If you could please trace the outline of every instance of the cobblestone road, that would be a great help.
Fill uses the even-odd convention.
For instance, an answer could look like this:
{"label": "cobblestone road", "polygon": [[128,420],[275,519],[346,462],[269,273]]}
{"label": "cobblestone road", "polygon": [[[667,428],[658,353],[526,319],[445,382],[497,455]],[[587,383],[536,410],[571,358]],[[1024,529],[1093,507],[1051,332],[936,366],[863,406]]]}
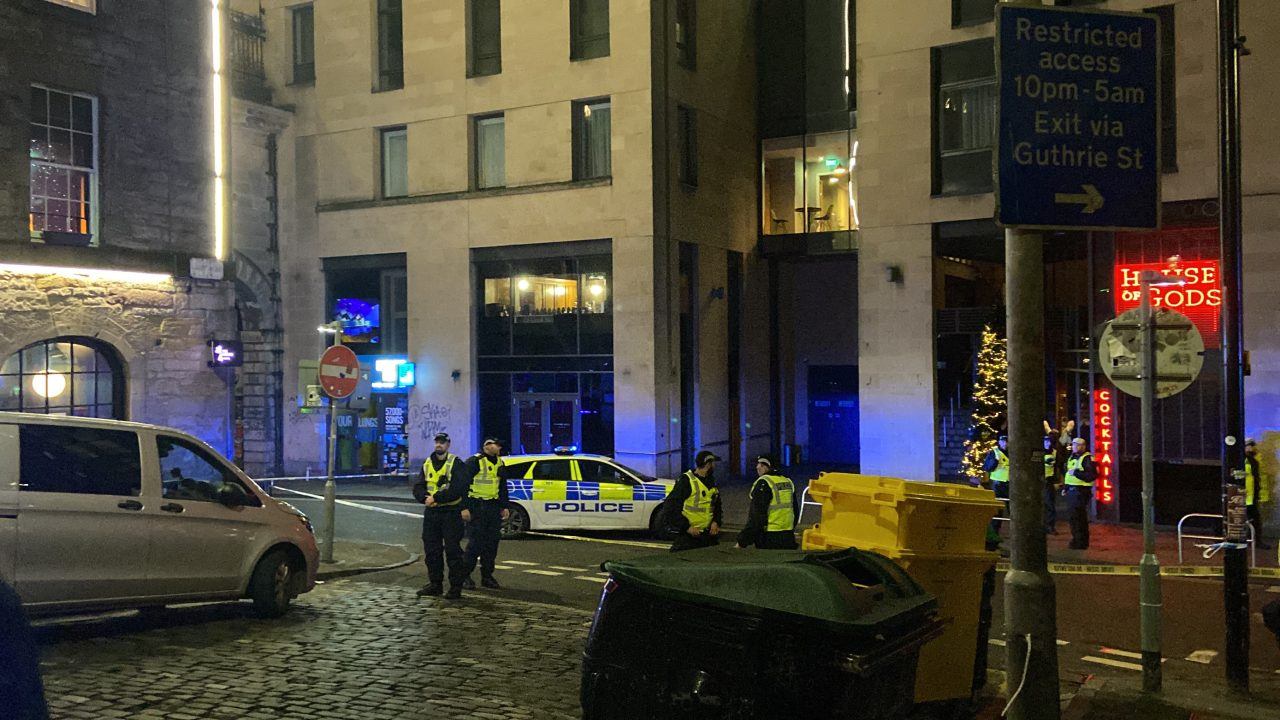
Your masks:
{"label": "cobblestone road", "polygon": [[389,720],[418,718],[549,719],[580,717],[577,698],[581,651],[591,614],[575,609],[508,601],[475,592],[458,605],[435,599],[415,600],[411,589],[353,581],[328,584],[301,598],[287,617],[274,621],[255,620],[244,606],[228,605],[171,609],[143,620],[108,620],[42,628],[43,672],[53,718],[96,720],[111,718],[194,720],[198,718]]}

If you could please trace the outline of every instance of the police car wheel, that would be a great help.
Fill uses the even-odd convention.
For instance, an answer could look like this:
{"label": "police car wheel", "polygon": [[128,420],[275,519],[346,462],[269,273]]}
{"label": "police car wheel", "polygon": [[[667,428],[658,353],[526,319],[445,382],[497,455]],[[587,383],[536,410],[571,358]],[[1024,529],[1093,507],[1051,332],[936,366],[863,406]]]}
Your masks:
{"label": "police car wheel", "polygon": [[649,530],[651,535],[660,539],[665,539],[665,533],[660,525],[663,509],[661,504],[652,511],[649,521]]}
{"label": "police car wheel", "polygon": [[503,521],[501,529],[501,537],[504,539],[516,538],[521,536],[529,530],[530,524],[529,516],[526,510],[513,502],[508,505],[509,513],[507,519]]}

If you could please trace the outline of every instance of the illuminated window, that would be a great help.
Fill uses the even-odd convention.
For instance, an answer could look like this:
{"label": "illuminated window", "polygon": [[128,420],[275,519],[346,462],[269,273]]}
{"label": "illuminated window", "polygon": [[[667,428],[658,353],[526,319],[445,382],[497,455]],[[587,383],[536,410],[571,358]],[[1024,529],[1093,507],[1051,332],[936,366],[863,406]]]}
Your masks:
{"label": "illuminated window", "polygon": [[934,192],[938,194],[970,194],[990,192],[992,188],[991,160],[996,131],[996,85],[993,39],[983,39],[933,49],[933,67],[935,98],[934,120],[935,126]]}
{"label": "illuminated window", "polygon": [[87,246],[96,244],[96,221],[98,189],[96,99],[90,96],[64,92],[33,85],[30,96],[30,181],[29,228],[33,241],[51,244]]}
{"label": "illuminated window", "polygon": [[0,410],[124,419],[124,380],[121,367],[114,350],[105,344],[90,338],[58,338],[33,344],[4,360],[0,367]]}
{"label": "illuminated window", "polygon": [[73,8],[86,12],[96,14],[96,4],[97,0],[47,0],[48,2]]}
{"label": "illuminated window", "polygon": [[856,179],[858,143],[855,133],[851,131],[832,132],[766,140],[762,142],[763,177],[762,182],[763,234],[774,235],[797,233],[857,230],[859,224]]}
{"label": "illuminated window", "polygon": [[611,102],[607,99],[573,102],[573,147],[574,179],[579,180],[609,177],[611,173]]}

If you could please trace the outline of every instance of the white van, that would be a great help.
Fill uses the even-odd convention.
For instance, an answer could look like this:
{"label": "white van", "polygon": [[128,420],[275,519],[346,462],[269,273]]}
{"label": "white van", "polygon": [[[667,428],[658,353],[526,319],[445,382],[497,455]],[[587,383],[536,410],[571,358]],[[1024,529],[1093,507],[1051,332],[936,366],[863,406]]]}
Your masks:
{"label": "white van", "polygon": [[250,598],[259,615],[280,616],[293,598],[314,588],[319,555],[310,523],[300,511],[270,496],[208,445],[185,433],[159,426],[99,419],[0,412],[0,576],[15,588],[28,612],[39,614],[149,606],[198,601]]}

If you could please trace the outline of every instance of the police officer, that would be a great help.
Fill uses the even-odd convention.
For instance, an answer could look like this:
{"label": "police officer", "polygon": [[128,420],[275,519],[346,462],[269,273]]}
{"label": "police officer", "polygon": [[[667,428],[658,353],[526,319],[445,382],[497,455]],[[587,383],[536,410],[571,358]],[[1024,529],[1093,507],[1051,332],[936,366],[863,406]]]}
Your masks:
{"label": "police officer", "polygon": [[1262,473],[1261,468],[1257,455],[1257,444],[1253,438],[1247,438],[1244,446],[1245,460],[1245,472],[1246,508],[1248,520],[1253,526],[1257,546],[1264,549],[1270,549],[1270,545],[1264,541],[1263,526],[1260,506],[1271,501],[1271,486]]}
{"label": "police officer", "polygon": [[1044,470],[1044,521],[1046,534],[1057,535],[1056,527],[1057,515],[1056,499],[1059,487],[1058,472],[1058,457],[1056,441],[1052,435],[1045,435],[1044,440],[1044,452],[1043,456]]}
{"label": "police officer", "polygon": [[757,460],[756,468],[758,477],[750,493],[751,502],[745,527],[738,535],[737,544],[741,549],[754,545],[757,549],[795,549],[797,545],[794,532],[798,508],[798,499],[794,491],[794,485],[790,479],[774,473],[772,459],[761,455]]}
{"label": "police officer", "polygon": [[1094,482],[1096,478],[1096,467],[1091,455],[1086,448],[1086,440],[1078,437],[1072,440],[1072,451],[1067,463],[1064,491],[1068,500],[1069,522],[1072,538],[1068,548],[1081,550],[1089,548],[1089,504],[1092,498]]}
{"label": "police officer", "polygon": [[1006,435],[1000,435],[997,442],[997,446],[990,451],[983,462],[983,471],[987,472],[991,487],[997,498],[1007,502],[1009,498],[1009,472],[1010,462],[1007,453],[1008,440]]}
{"label": "police officer", "polygon": [[429,583],[417,591],[417,596],[439,596],[443,591],[444,563],[448,564],[450,587],[445,597],[449,599],[461,599],[462,582],[465,576],[461,543],[464,531],[462,512],[462,502],[467,495],[471,480],[465,464],[449,451],[451,443],[447,433],[439,433],[434,436],[435,449],[431,456],[424,462],[422,472],[412,488],[415,500],[425,505],[422,536]]}
{"label": "police officer", "polygon": [[678,533],[671,548],[672,552],[717,545],[722,519],[722,506],[714,475],[714,466],[720,459],[712,451],[704,450],[695,455],[695,469],[685,472],[677,481],[664,503],[665,515],[665,526]]}
{"label": "police officer", "polygon": [[468,471],[472,478],[465,516],[468,520],[466,530],[467,543],[463,563],[465,569],[463,587],[469,589],[476,587],[471,575],[479,563],[481,573],[481,586],[498,590],[501,586],[493,576],[503,521],[509,517],[508,498],[500,441],[492,436],[484,440],[481,451],[467,461]]}

